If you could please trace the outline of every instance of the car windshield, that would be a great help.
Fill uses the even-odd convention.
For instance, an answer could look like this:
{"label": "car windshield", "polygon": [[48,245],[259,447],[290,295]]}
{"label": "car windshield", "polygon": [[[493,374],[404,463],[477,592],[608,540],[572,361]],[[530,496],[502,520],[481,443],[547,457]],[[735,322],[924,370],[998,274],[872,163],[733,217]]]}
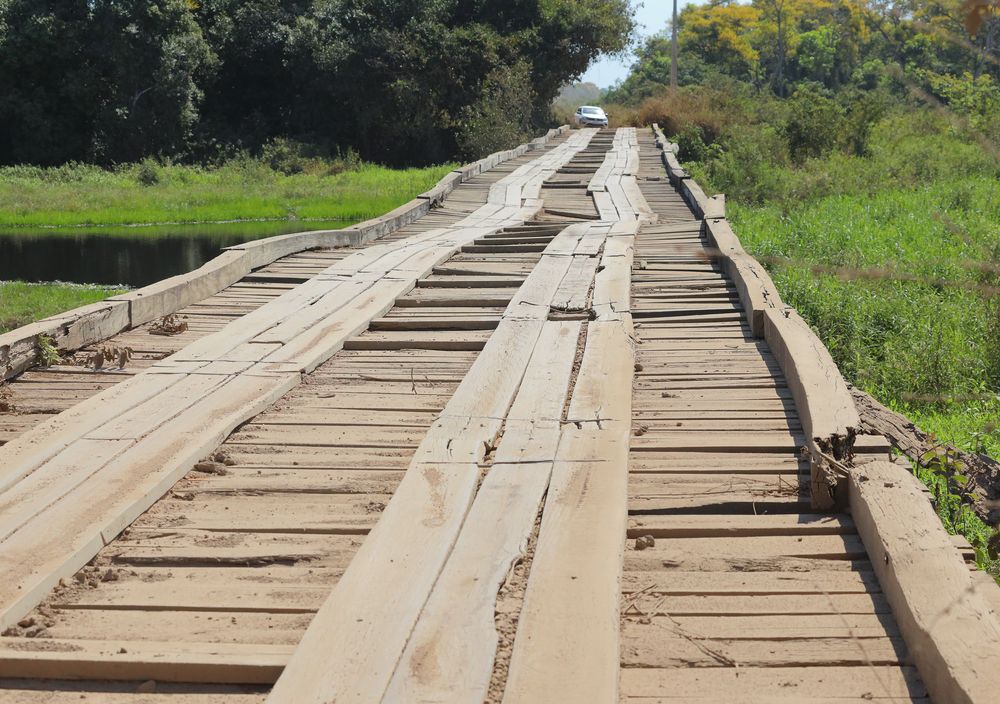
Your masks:
{"label": "car windshield", "polygon": [[594,107],[581,107],[581,114],[594,115],[600,115],[602,111],[598,108]]}

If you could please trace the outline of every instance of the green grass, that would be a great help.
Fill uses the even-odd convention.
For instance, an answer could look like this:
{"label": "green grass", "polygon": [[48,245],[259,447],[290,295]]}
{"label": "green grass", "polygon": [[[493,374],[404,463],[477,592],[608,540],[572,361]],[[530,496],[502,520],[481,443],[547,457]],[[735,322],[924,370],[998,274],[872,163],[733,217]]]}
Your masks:
{"label": "green grass", "polygon": [[[56,168],[18,167],[0,168],[0,236],[22,237],[62,235],[73,237],[90,235],[156,238],[184,234],[210,239],[229,238],[240,234],[240,240],[313,229],[341,227],[385,213],[434,186],[454,165],[398,170],[368,164],[342,170],[343,163],[310,159],[305,172],[288,175],[260,160],[242,159],[215,168],[145,163],[121,166],[113,171],[76,163]],[[98,301],[118,291],[110,288],[60,283],[33,284],[0,281],[0,333],[68,309]],[[200,223],[181,226],[154,226],[158,223]]]}
{"label": "green grass", "polygon": [[[820,197],[795,204],[729,207],[734,227],[747,249],[766,263],[784,300],[798,309],[815,328],[847,378],[943,441],[965,450],[1000,457],[1000,239],[1000,181],[979,175],[933,180],[923,187],[898,189],[886,188],[869,193]],[[936,509],[948,531],[964,535],[976,549],[978,566],[1000,580],[1000,562],[990,558],[985,547],[994,529],[982,521],[933,473],[920,469],[915,472],[934,492]]]}
{"label": "green grass", "polygon": [[124,240],[173,238],[182,237],[218,243],[226,247],[234,242],[242,242],[285,234],[316,230],[339,229],[356,224],[357,220],[310,220],[305,221],[295,220],[283,220],[219,222],[204,223],[109,225],[99,226],[83,225],[64,228],[42,227],[35,226],[0,229],[0,236],[20,241],[29,241],[37,239],[70,238],[84,239],[94,236],[100,238],[119,238]]}
{"label": "green grass", "polygon": [[258,160],[245,159],[214,168],[144,163],[124,166],[113,171],[77,164],[54,168],[18,167],[0,168],[0,228],[43,227],[65,228],[66,233],[74,233],[77,226],[204,222],[240,220],[329,220],[358,221],[385,213],[433,186],[453,165],[397,170],[369,164],[337,173],[333,169],[287,175]]}
{"label": "green grass", "polygon": [[732,205],[730,212],[735,228],[748,250],[766,263],[784,300],[798,309],[817,330],[847,378],[876,397],[920,422],[922,428],[965,449],[983,449],[1000,457],[1000,431],[989,426],[1000,414],[1000,313],[997,296],[1000,254],[1000,181],[974,175],[959,179],[940,180],[917,189],[887,189],[866,195],[828,196],[789,207]]}
{"label": "green grass", "polygon": [[758,116],[750,116],[722,137],[718,146],[689,168],[709,192],[727,192],[728,214],[744,246],[767,266],[784,300],[799,310],[823,339],[846,378],[948,443],[1000,457],[1000,432],[993,425],[1000,416],[1000,217],[1000,163],[978,136],[961,133],[954,125],[927,110],[898,108],[873,125],[866,157],[838,151],[794,165],[779,132]]}
{"label": "green grass", "polygon": [[47,283],[41,284],[18,282],[0,282],[0,333],[5,332],[63,311],[99,301],[123,291],[117,289],[87,285],[56,283]]}
{"label": "green grass", "polygon": [[[899,109],[874,125],[866,157],[838,151],[798,164],[791,163],[778,131],[750,117],[689,169],[709,192],[727,192],[727,212],[744,246],[767,266],[783,299],[800,311],[826,344],[845,377],[944,442],[964,450],[1000,456],[1000,159],[974,135],[965,134],[927,110]],[[1000,578],[1000,562],[990,559],[985,548],[994,528],[982,522],[939,477],[927,469],[914,470],[933,491],[937,510],[947,530],[964,535],[976,548],[979,566]]]}

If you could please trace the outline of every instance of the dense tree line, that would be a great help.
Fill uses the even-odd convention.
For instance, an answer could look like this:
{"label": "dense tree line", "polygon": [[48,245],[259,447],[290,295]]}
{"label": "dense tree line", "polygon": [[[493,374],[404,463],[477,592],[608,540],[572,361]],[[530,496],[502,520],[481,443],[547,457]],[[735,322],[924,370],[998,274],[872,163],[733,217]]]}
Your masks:
{"label": "dense tree line", "polygon": [[[1000,4],[995,0],[755,0],[742,4],[731,0],[712,0],[706,4],[685,6],[679,17],[680,85],[742,85],[783,97],[799,92],[822,96],[840,95],[847,104],[859,95],[878,89],[893,89],[898,96],[918,92],[947,104],[987,131],[1000,121]],[[629,77],[609,93],[609,100],[633,105],[662,92],[669,85],[670,57],[669,39],[662,33],[648,39],[638,52],[638,58]]]}
{"label": "dense tree line", "polygon": [[0,0],[0,163],[57,164],[72,160],[109,164],[152,156],[197,159],[217,158],[235,150],[257,150],[273,140],[326,154],[353,149],[366,158],[391,163],[431,163],[509,145],[549,119],[548,108],[562,84],[580,74],[597,54],[624,50],[634,27],[629,0]]}

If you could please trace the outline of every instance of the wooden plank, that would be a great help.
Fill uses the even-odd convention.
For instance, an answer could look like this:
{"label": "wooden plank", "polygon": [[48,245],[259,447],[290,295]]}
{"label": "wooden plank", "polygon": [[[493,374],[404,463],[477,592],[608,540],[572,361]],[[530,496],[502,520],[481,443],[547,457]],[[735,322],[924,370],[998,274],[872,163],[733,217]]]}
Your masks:
{"label": "wooden plank", "polygon": [[[382,695],[423,606],[451,550],[476,491],[479,464],[489,443],[493,442],[516,391],[544,323],[539,320],[504,320],[500,323],[442,415],[425,437],[408,471],[381,518],[314,621],[285,672],[272,691],[271,701],[371,701]],[[567,141],[568,148],[549,152],[544,167],[537,165],[491,186],[491,199],[497,186],[524,185],[529,175],[543,180],[589,140],[594,132],[583,131]],[[356,619],[371,598],[372,584],[379,584],[384,600],[395,607],[367,619]],[[330,632],[345,646],[330,649]],[[525,285],[537,277],[534,270]],[[503,203],[510,198],[504,189]]]}
{"label": "wooden plank", "polygon": [[875,701],[889,700],[910,701],[910,697],[924,697],[926,692],[914,668],[893,666],[846,667],[690,668],[661,669],[657,668],[627,668],[622,671],[622,690],[626,701],[668,702],[673,701],[748,701],[747,697],[769,697],[776,701],[801,702],[824,698],[832,700]]}
{"label": "wooden plank", "polygon": [[[619,616],[620,572],[626,516],[627,464],[633,349],[625,327],[619,322],[592,322],[588,327],[586,347],[567,416],[575,423],[564,428],[543,513],[539,537],[517,630],[504,697],[508,702],[612,701],[617,698],[619,661]],[[584,650],[577,646],[583,641],[589,645]]]}
{"label": "wooden plank", "polygon": [[992,701],[1000,689],[1000,623],[978,590],[997,587],[972,580],[934,511],[917,484],[917,480],[904,469],[890,462],[872,462],[851,471],[849,490],[851,511],[897,622],[930,693],[934,700],[959,704]]}
{"label": "wooden plank", "polygon": [[[115,401],[116,436],[130,435],[143,440],[104,469],[108,459],[72,446],[81,438],[81,423],[71,428],[62,446],[81,463],[75,474],[86,479],[70,502],[58,498],[56,489],[35,491],[32,501],[18,503],[18,525],[24,523],[21,514],[48,526],[33,532],[23,528],[3,545],[7,553],[31,552],[39,568],[8,579],[8,591],[2,594],[0,623],[7,625],[40,598],[54,581],[79,567],[101,546],[171,486],[194,461],[218,444],[230,430],[299,381],[298,369],[314,367],[338,349],[343,339],[386,311],[396,297],[413,286],[413,281],[463,244],[509,223],[518,222],[530,209],[484,206],[449,229],[439,229],[412,236],[391,246],[365,250],[331,265],[316,279],[266,304],[251,321],[240,320],[233,324],[253,336],[289,316],[312,314],[289,302],[301,303],[336,287],[337,282],[322,278],[343,271],[363,282],[368,277],[377,282],[305,333],[294,336],[277,352],[271,352],[262,363],[221,361],[242,338],[228,328],[200,341],[201,347],[187,354],[206,352],[206,360],[167,359],[133,379],[138,386],[160,376],[189,375],[215,371],[238,376],[226,383],[221,392],[213,392],[180,421],[165,421],[186,408],[187,399],[165,405],[150,417],[138,407],[124,407]],[[523,187],[531,178],[542,179],[587,142],[590,134],[580,134],[539,158],[514,170],[498,182]],[[55,526],[74,526],[64,531],[74,539],[57,546],[50,539]],[[163,447],[174,437],[188,437],[192,441],[179,449]],[[137,481],[142,490],[121,492],[120,487]],[[76,496],[93,499],[93,507]],[[250,415],[235,418],[233,410]],[[213,338],[221,349],[212,351]]]}
{"label": "wooden plank", "polygon": [[709,516],[685,515],[643,516],[629,519],[628,538],[651,535],[655,538],[724,537],[836,534],[854,533],[854,527],[849,518],[841,516],[788,514],[753,516]]}
{"label": "wooden plank", "polygon": [[657,668],[788,667],[841,666],[881,666],[910,664],[901,639],[878,637],[862,639],[849,637],[837,638],[814,637],[795,639],[710,639],[693,637],[684,628],[671,624],[668,619],[659,620],[654,624],[644,624],[628,618],[624,624],[622,640],[622,666],[628,668]]}
{"label": "wooden plank", "polygon": [[159,642],[155,641],[36,639],[0,638],[0,677],[9,678],[155,681],[230,684],[269,684],[276,680],[293,649],[290,645],[257,645]]}
{"label": "wooden plank", "polygon": [[546,323],[511,408],[492,465],[479,490],[452,551],[417,622],[385,695],[388,701],[482,701],[486,696],[490,682],[498,639],[495,622],[497,591],[516,561],[523,557],[549,478],[560,435],[559,423],[574,361],[581,323]]}
{"label": "wooden plank", "polygon": [[[780,594],[860,594],[881,591],[877,581],[871,570],[805,570],[798,572],[776,570],[752,572],[708,572],[658,569],[649,571],[635,570],[626,571],[623,576],[623,594],[674,595],[726,595],[730,596]],[[717,637],[738,637],[739,629],[735,629]],[[808,629],[809,623],[789,617],[793,621]],[[840,614],[830,614],[831,619],[838,618]],[[890,618],[884,617],[885,622],[891,622]]]}
{"label": "wooden plank", "polygon": [[710,241],[719,251],[725,262],[726,271],[736,287],[742,304],[747,313],[754,334],[758,337],[764,337],[764,309],[781,309],[784,305],[769,275],[761,265],[744,251],[738,239],[725,219],[706,220],[705,229]]}
{"label": "wooden plank", "polygon": [[[220,444],[234,427],[265,408],[290,389],[298,380],[297,376],[236,378],[215,390],[216,402],[206,402],[184,415],[160,426],[160,433],[149,436],[114,459],[71,493],[49,504],[44,490],[32,509],[21,513],[32,516],[2,542],[5,560],[0,566],[0,624],[4,629],[18,620],[41,600],[61,577],[70,577],[108,542],[170,488],[197,461]],[[185,437],[185,442],[178,445],[177,437]]]}
{"label": "wooden plank", "polygon": [[[299,647],[271,695],[271,701],[371,701],[380,697],[397,663],[407,639],[459,531],[478,484],[478,464],[485,451],[485,444],[493,441],[514,396],[544,323],[533,321],[503,321],[444,410],[442,418],[430,429],[404,478],[379,521],[307,631]],[[373,612],[368,608],[375,584],[382,600],[394,608]],[[331,638],[345,643],[344,647],[330,647]],[[368,613],[369,617],[358,619],[359,613]]]}

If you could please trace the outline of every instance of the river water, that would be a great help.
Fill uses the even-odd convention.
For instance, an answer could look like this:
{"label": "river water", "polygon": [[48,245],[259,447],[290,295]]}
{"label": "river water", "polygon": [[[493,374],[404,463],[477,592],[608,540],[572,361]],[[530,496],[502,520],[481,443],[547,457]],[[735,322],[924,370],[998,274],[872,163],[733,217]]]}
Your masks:
{"label": "river water", "polygon": [[352,223],[341,221],[280,221],[185,225],[161,225],[145,227],[128,227],[61,230],[32,229],[0,230],[0,280],[19,280],[31,282],[55,281],[140,287],[167,277],[193,270],[217,255],[223,248],[251,240],[286,233],[345,227]]}

